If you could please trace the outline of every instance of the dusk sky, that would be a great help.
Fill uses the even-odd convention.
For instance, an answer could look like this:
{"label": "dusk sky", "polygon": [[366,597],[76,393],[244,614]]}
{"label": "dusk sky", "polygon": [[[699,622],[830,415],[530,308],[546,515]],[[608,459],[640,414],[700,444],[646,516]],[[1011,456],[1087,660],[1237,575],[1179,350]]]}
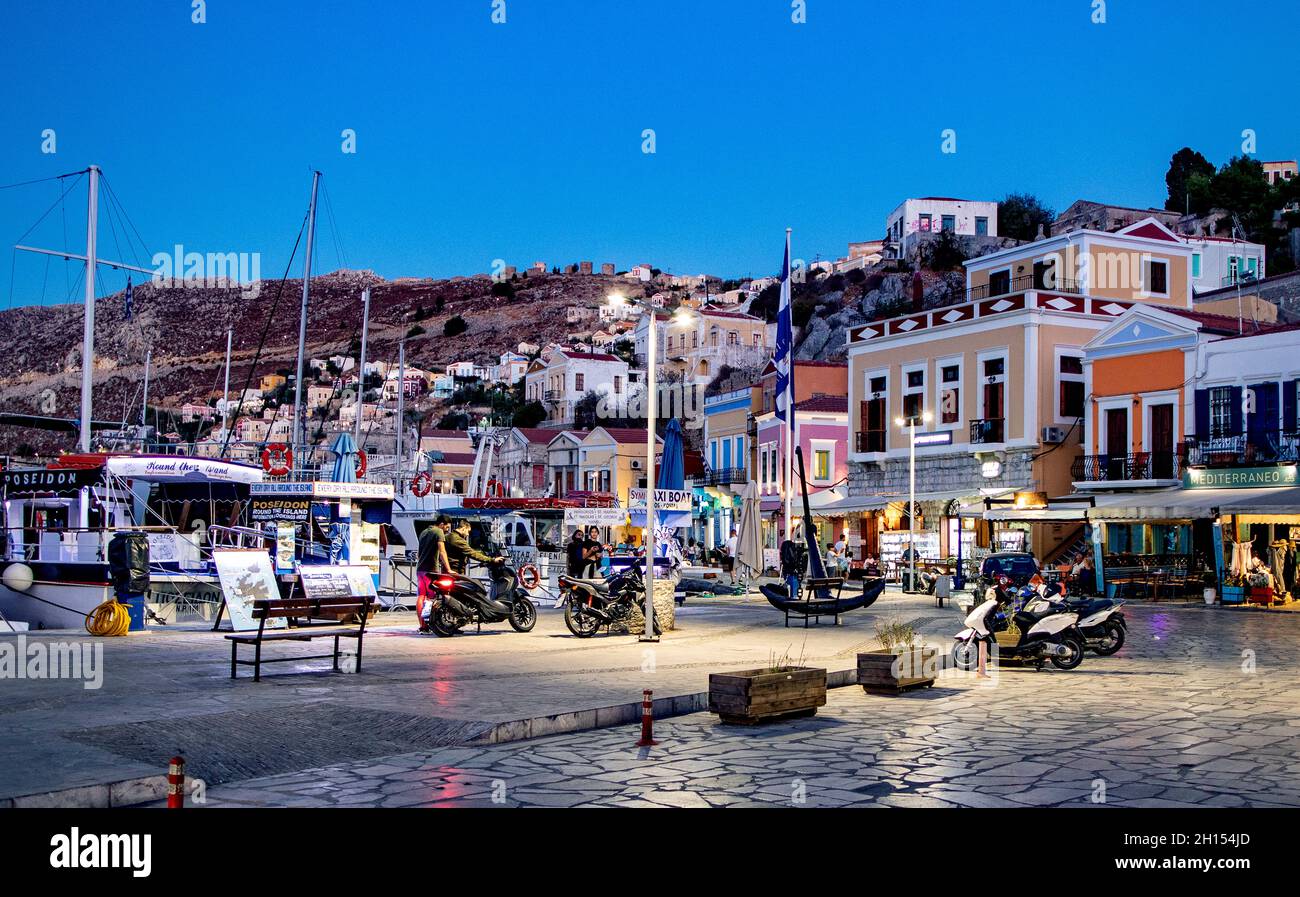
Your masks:
{"label": "dusk sky", "polygon": [[[100,164],[150,251],[260,252],[262,277],[279,278],[305,210],[312,167],[321,169],[337,229],[321,214],[316,271],[369,267],[384,276],[449,276],[487,271],[497,257],[517,266],[613,261],[620,269],[644,261],[675,273],[768,274],[780,267],[784,227],[793,227],[796,258],[839,258],[850,241],[882,237],[885,215],[906,196],[934,195],[997,200],[1009,192],[1030,191],[1060,211],[1079,197],[1140,206],[1164,204],[1164,172],[1172,152],[1189,144],[1218,164],[1241,150],[1243,129],[1255,129],[1260,159],[1296,158],[1300,146],[1290,65],[1296,8],[1293,0],[1251,3],[1110,1],[1104,24],[1092,24],[1092,0],[896,3],[807,0],[807,24],[792,24],[790,0],[667,0],[605,3],[576,0],[505,0],[506,24],[493,24],[491,0],[371,3],[318,1],[309,17],[278,3],[208,0],[205,24],[192,24],[189,0],[120,3],[7,0],[0,11],[0,76],[6,87],[0,126],[0,186]],[[23,254],[3,260],[2,306],[65,300],[76,267]],[[58,197],[56,182],[0,190],[0,239],[11,247]],[[67,198],[68,249],[83,250],[85,190]],[[57,209],[23,242],[64,246],[62,209]],[[101,256],[118,254],[107,220],[101,217]],[[941,152],[943,130],[956,131],[956,153]],[[356,132],[356,153],[341,152],[344,128]],[[45,129],[55,131],[57,154],[41,152]],[[656,152],[643,153],[643,129],[655,130]],[[105,272],[105,288],[116,291],[126,278]],[[1238,61],[1244,49],[1277,65]]]}

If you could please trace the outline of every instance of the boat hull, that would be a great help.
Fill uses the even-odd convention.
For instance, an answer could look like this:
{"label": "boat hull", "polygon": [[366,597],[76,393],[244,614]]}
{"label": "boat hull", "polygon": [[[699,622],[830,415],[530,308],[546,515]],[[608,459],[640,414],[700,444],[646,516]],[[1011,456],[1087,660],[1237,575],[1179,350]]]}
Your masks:
{"label": "boat hull", "polygon": [[[27,622],[31,630],[54,629],[84,629],[85,616],[98,605],[113,596],[113,588],[109,582],[107,565],[96,563],[71,563],[29,562],[35,580],[26,591],[16,591],[0,582],[0,610],[11,622]],[[0,566],[0,575],[10,566],[17,562],[2,562]]]}

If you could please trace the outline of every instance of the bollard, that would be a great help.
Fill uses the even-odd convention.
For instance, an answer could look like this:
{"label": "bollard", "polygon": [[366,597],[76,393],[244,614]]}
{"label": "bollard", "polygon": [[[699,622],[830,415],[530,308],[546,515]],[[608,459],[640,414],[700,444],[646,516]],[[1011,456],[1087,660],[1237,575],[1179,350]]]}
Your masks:
{"label": "bollard", "polygon": [[642,747],[653,746],[659,743],[653,739],[653,717],[652,690],[643,690],[642,725],[641,737],[635,746]]}
{"label": "bollard", "polygon": [[168,785],[167,790],[167,808],[184,808],[184,785],[185,781],[184,770],[185,759],[181,756],[174,756],[169,763],[167,778]]}

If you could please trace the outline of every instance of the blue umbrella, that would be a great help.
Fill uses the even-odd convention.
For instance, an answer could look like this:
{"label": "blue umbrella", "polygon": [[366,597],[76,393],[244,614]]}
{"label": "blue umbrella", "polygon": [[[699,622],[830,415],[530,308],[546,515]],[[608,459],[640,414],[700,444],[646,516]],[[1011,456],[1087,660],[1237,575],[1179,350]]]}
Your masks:
{"label": "blue umbrella", "polygon": [[345,431],[340,433],[331,445],[330,450],[336,456],[329,472],[329,480],[336,482],[356,482],[356,468],[358,451],[356,443],[351,434]]}
{"label": "blue umbrella", "polygon": [[665,429],[663,440],[663,445],[656,486],[660,489],[670,489],[679,490],[684,487],[684,452],[683,437],[680,421],[676,418],[672,418]]}

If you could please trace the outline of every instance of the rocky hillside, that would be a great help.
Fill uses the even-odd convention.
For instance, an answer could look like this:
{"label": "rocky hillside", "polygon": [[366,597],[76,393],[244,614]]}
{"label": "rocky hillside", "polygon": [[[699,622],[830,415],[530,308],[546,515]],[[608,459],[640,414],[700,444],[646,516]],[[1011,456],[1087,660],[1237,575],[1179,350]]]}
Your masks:
{"label": "rocky hillside", "polygon": [[[139,286],[134,292],[132,321],[125,320],[123,292],[99,299],[96,308],[94,403],[96,420],[121,420],[141,403],[146,351],[153,347],[149,405],[175,407],[187,401],[207,402],[222,386],[227,328],[233,328],[232,392],[263,375],[294,367],[302,280],[287,280],[281,290],[279,282],[262,282],[255,293],[233,289]],[[636,298],[642,294],[642,285],[614,276],[542,274],[512,280],[513,296],[493,295],[493,283],[486,275],[440,280],[406,278],[389,281],[365,271],[340,271],[312,279],[307,345],[308,358],[353,351],[360,334],[363,287],[371,287],[368,359],[396,361],[398,340],[413,333],[407,344],[407,363],[427,368],[458,360],[493,360],[525,339],[532,342],[561,341],[576,328],[564,319],[568,304],[598,305],[615,290]],[[79,406],[83,310],[81,304],[22,307],[0,313],[0,412],[76,418]],[[23,427],[0,426],[0,453],[12,452],[25,443],[42,451],[73,447],[73,436]],[[458,314],[468,325],[468,331],[456,337],[444,337],[444,324]],[[261,340],[266,340],[254,371],[253,361]]]}

